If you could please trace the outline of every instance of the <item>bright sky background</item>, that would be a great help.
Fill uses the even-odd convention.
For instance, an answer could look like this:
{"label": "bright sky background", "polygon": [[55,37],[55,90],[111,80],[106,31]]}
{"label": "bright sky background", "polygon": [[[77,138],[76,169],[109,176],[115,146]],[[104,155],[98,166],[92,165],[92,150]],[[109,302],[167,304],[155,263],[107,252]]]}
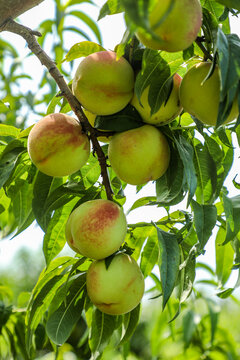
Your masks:
{"label": "bright sky background", "polygon": [[[6,266],[12,259],[17,250],[24,246],[33,251],[39,249],[42,245],[43,233],[36,225],[32,225],[23,233],[12,240],[5,240],[0,242],[0,267]],[[107,49],[114,49],[115,45],[120,42],[125,30],[124,20],[122,14],[111,16],[103,18],[99,23],[103,39],[103,46]],[[37,29],[38,24],[46,18],[46,13],[48,18],[54,13],[53,1],[46,0],[38,6],[24,14],[20,18],[23,24],[33,29]],[[143,221],[149,222],[158,220],[166,214],[165,211],[155,207],[145,207],[132,211],[128,217],[128,223]],[[37,85],[41,76],[42,67],[38,59],[34,55],[24,59],[24,65],[26,70],[36,81],[36,91],[38,91]],[[6,33],[2,36],[8,41],[12,41],[23,57],[30,53],[24,40],[18,36],[10,33]],[[232,183],[232,180],[239,171],[239,160],[240,154],[239,149],[236,151],[235,162],[226,184],[232,196],[237,192]],[[207,252],[204,257],[197,259],[208,263],[215,268],[214,245],[214,236],[206,247]],[[105,3],[105,0],[98,0],[99,7],[86,4],[80,4],[79,9],[88,13],[92,18],[97,19],[100,7]],[[128,186],[128,190],[125,192],[127,199],[124,209],[127,210],[137,198],[134,186]],[[140,197],[147,196],[155,195],[155,188],[153,184],[148,184],[140,193]],[[240,37],[240,20],[236,18],[232,18],[231,23],[232,32],[237,33]],[[75,43],[83,40],[79,36],[71,34],[67,40],[69,48]],[[179,209],[184,209],[184,203],[171,208],[172,211]],[[25,84],[26,88],[30,83],[27,79]],[[93,35],[91,40],[96,41]],[[39,119],[31,119],[36,122]],[[238,149],[237,142],[234,143]],[[77,22],[78,26],[82,23]],[[72,254],[71,249],[68,253]],[[31,81],[31,89],[33,85]],[[236,181],[240,181],[239,177]],[[236,279],[232,279],[233,283]],[[85,30],[83,25],[82,30]],[[89,32],[88,28],[85,29]]]}

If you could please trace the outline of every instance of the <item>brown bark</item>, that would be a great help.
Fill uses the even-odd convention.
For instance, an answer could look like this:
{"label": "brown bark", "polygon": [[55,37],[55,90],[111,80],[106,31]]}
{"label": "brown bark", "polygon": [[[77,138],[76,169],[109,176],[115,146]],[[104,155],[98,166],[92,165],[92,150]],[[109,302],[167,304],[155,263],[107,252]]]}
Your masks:
{"label": "brown bark", "polygon": [[28,10],[38,5],[45,0],[0,0],[0,25],[5,22],[8,18],[13,18],[13,19],[17,17]]}

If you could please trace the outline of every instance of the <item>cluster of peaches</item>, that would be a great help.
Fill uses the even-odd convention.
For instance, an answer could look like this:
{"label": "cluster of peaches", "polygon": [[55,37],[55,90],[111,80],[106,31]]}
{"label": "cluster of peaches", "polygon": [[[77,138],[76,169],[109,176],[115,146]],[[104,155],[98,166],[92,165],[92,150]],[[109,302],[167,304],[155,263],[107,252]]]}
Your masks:
{"label": "cluster of peaches", "polygon": [[[198,63],[188,70],[182,79],[177,73],[173,77],[173,86],[168,99],[155,114],[151,114],[151,109],[148,102],[149,86],[144,90],[139,101],[134,91],[135,74],[130,64],[124,57],[118,59],[114,51],[101,51],[92,54],[83,59],[78,67],[72,83],[73,93],[81,104],[90,123],[94,128],[94,122],[97,115],[112,115],[124,109],[129,103],[135,107],[142,119],[143,125],[137,128],[117,133],[104,140],[109,141],[108,152],[109,161],[114,171],[121,180],[133,185],[143,184],[151,180],[156,180],[166,172],[170,158],[170,149],[166,137],[158,127],[175,119],[183,110],[194,116],[205,124],[216,125],[220,96],[220,79],[219,70],[216,66],[211,77],[205,81],[212,64],[208,62]],[[66,225],[66,238],[69,245],[75,252],[94,260],[87,273],[87,291],[92,302],[102,311],[109,314],[122,314],[130,311],[138,305],[144,293],[144,279],[140,269],[135,260],[128,255],[120,252],[113,257],[107,267],[105,259],[115,253],[123,244],[127,230],[126,218],[121,208],[115,202],[99,199],[85,202],[76,208],[71,214]],[[89,138],[83,131],[79,122],[69,115],[57,113],[46,116],[35,125],[30,132],[28,140],[28,152],[32,161],[40,171],[50,176],[62,177],[70,175],[77,171],[87,162],[90,152]],[[169,17],[168,21],[179,24],[180,28],[171,27],[177,32],[171,39],[169,35],[169,25],[160,24],[159,29],[153,26],[159,41],[144,32],[137,33],[138,38],[146,47],[170,51],[178,51],[186,48],[195,40],[201,25],[201,7],[198,0],[183,0],[177,2]],[[166,11],[167,1],[159,1],[150,15],[150,23],[154,26]],[[226,122],[230,122],[237,116],[238,108],[235,102]],[[179,5],[186,6],[185,12],[180,12]],[[178,15],[181,13],[190,18],[184,20]],[[193,24],[190,32],[189,21]],[[116,121],[122,121],[120,116]]]}

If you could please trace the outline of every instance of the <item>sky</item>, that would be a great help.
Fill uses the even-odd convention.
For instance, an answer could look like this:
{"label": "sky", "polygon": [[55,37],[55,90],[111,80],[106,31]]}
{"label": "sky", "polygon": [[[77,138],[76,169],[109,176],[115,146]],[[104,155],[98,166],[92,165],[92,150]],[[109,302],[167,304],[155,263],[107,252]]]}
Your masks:
{"label": "sky", "polygon": [[[7,240],[1,241],[0,248],[0,267],[4,267],[11,262],[16,251],[22,247],[25,246],[33,251],[37,250],[42,247],[43,233],[36,225],[32,225],[23,233],[12,240]],[[103,46],[107,49],[113,50],[116,44],[120,42],[125,30],[124,20],[122,14],[117,15],[108,16],[98,22],[103,38]],[[20,17],[21,22],[25,25],[33,29],[37,29],[37,24],[44,20],[47,14],[53,14],[54,11],[53,2],[49,0],[45,0],[43,3],[27,12]],[[155,221],[166,215],[165,210],[154,207],[146,207],[137,209],[130,213],[127,219],[129,223],[144,221],[147,222]],[[42,67],[39,61],[34,55],[24,59],[24,66],[32,77],[36,79],[36,92],[38,82],[41,76]],[[8,41],[12,41],[17,48],[22,52],[24,58],[29,52],[24,40],[18,36],[10,33],[6,33],[2,36]],[[234,164],[227,183],[231,196],[234,195],[235,189],[232,183],[232,179],[239,170],[239,161],[240,153],[237,149]],[[81,4],[80,9],[87,12],[93,19],[97,19],[100,7],[104,4],[105,0],[98,0],[99,6],[93,6],[89,4]],[[214,268],[215,262],[213,255],[214,251],[214,241],[210,241],[206,247],[207,253],[203,258],[199,257],[198,260],[207,262]],[[127,199],[124,209],[126,211],[137,198],[134,186],[128,186],[125,192]],[[150,182],[140,193],[140,197],[147,196],[155,195],[155,186]],[[233,33],[237,33],[240,37],[240,19],[231,18],[231,28]],[[72,34],[68,39],[68,45],[69,49],[76,42],[80,41],[78,37]],[[183,203],[171,208],[171,211],[184,209],[185,204]],[[92,41],[97,41],[93,36]],[[29,86],[27,80],[25,86]],[[235,139],[234,144],[238,147]],[[72,254],[71,249],[68,254]],[[240,182],[240,178],[236,180]]]}

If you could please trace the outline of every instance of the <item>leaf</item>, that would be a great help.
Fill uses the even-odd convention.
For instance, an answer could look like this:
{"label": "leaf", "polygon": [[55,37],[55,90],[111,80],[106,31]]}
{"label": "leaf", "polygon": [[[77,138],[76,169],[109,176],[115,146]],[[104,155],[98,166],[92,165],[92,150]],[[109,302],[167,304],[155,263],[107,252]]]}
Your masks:
{"label": "leaf", "polygon": [[67,61],[69,62],[76,59],[81,57],[85,57],[93,53],[101,51],[105,51],[105,50],[102,46],[90,41],[84,41],[77,43],[72,46],[66,55],[63,61]]}
{"label": "leaf", "polygon": [[156,191],[157,201],[159,205],[165,206],[169,206],[177,204],[182,201],[185,195],[185,191],[186,191],[185,187],[184,170],[183,163],[180,157],[179,153],[176,148],[175,149],[171,144],[170,149],[171,156],[170,159],[170,163],[168,168],[164,175],[157,179],[156,184]]}
{"label": "leaf", "polygon": [[56,210],[49,223],[47,229],[43,242],[43,250],[45,258],[46,264],[48,266],[52,259],[57,256],[64,246],[66,242],[65,229],[66,223],[71,212],[75,204],[76,204],[79,199],[75,198],[64,206]]}
{"label": "leaf", "polygon": [[101,353],[108,340],[110,339],[116,327],[116,316],[109,315],[103,313],[97,309],[96,308],[93,312],[92,317],[92,321],[90,333],[89,344],[90,348],[92,352],[93,356],[95,356],[100,353]]}
{"label": "leaf", "polygon": [[139,127],[143,126],[144,124],[139,114],[135,108],[132,105],[128,104],[124,109],[114,114],[110,115],[102,116],[98,116],[96,117],[94,127],[98,129],[113,131],[118,132],[125,131]]}
{"label": "leaf", "polygon": [[178,138],[174,137],[175,143],[177,147],[178,151],[184,167],[184,172],[188,186],[189,194],[188,193],[187,207],[188,207],[195,192],[197,187],[197,179],[194,165],[193,158],[194,151],[192,145],[181,135],[179,135]]}
{"label": "leaf", "polygon": [[224,210],[226,218],[226,229],[227,229],[226,234],[225,241],[224,239],[223,245],[234,239],[234,238],[238,233],[240,230],[240,195],[230,198],[223,194],[223,198]]}
{"label": "leaf", "polygon": [[178,277],[180,258],[180,252],[178,243],[177,236],[166,232],[162,230],[154,224],[157,230],[159,247],[159,266],[162,286],[163,298],[163,303],[162,307],[164,310],[166,304],[170,297],[176,284],[177,277]]}
{"label": "leaf", "polygon": [[69,293],[65,301],[61,305],[48,319],[46,325],[46,332],[49,337],[55,344],[60,345],[64,344],[67,340],[71,333],[75,325],[78,321],[80,319],[84,304],[85,297],[84,296],[84,288],[86,280],[85,276],[80,275],[73,283],[69,289]]}
{"label": "leaf", "polygon": [[34,299],[32,303],[31,307],[28,311],[27,324],[27,334],[26,332],[27,340],[27,347],[29,353],[32,345],[32,337],[34,332],[42,317],[45,313],[49,306],[54,296],[57,289],[64,283],[66,279],[66,274],[65,276],[61,275],[56,275],[47,282],[42,288]]}
{"label": "leaf", "polygon": [[234,251],[232,246],[230,242],[224,245],[223,244],[226,235],[226,231],[221,227],[220,227],[217,234],[215,241],[216,257],[216,274],[218,278],[219,284],[220,287],[224,286],[228,280],[231,274],[234,261]]}
{"label": "leaf", "polygon": [[97,25],[94,20],[93,20],[85,13],[81,11],[75,10],[73,10],[69,12],[68,15],[71,15],[76,17],[83,21],[93,32],[99,42],[99,44],[102,44],[102,40],[100,31],[98,26]]}
{"label": "leaf", "polygon": [[47,215],[45,212],[45,203],[49,193],[52,185],[54,181],[54,178],[44,174],[39,171],[36,178],[33,191],[33,196],[32,207],[36,220],[44,232],[46,232],[47,228],[49,222],[51,217],[49,213]]}
{"label": "leaf", "polygon": [[153,232],[148,238],[146,243],[141,254],[141,258],[140,267],[145,279],[148,275],[152,274],[151,273],[153,268],[157,262],[158,261],[159,253],[159,249],[157,236],[156,232]]}
{"label": "leaf", "polygon": [[191,200],[191,205],[193,209],[194,215],[194,221],[197,235],[199,243],[198,250],[201,252],[204,248],[208,240],[212,233],[212,231],[215,226],[217,219],[217,210],[215,206],[216,205],[201,205],[194,200]]}
{"label": "leaf", "polygon": [[184,315],[183,320],[183,335],[184,345],[186,349],[190,344],[191,340],[196,329],[195,315],[193,311],[192,310],[188,310],[186,314]]}
{"label": "leaf", "polygon": [[240,7],[239,0],[215,0],[221,4],[225,5],[226,7],[235,9],[240,11]]}
{"label": "leaf", "polygon": [[130,339],[134,332],[138,323],[140,315],[140,304],[131,311],[123,316],[123,326],[122,324],[123,330],[121,340],[118,346],[120,346],[127,342]]}
{"label": "leaf", "polygon": [[196,274],[196,259],[194,254],[188,254],[186,260],[185,258],[185,263],[183,268],[181,269],[180,274],[180,285],[179,283],[180,289],[180,293],[179,300],[180,304],[185,302],[190,295],[192,291],[195,278]]}
{"label": "leaf", "polygon": [[119,0],[108,0],[101,8],[99,13],[98,20],[98,21],[102,19],[103,18],[108,15],[112,15],[117,14],[123,11],[123,9],[121,5],[121,1]]}
{"label": "leaf", "polygon": [[20,129],[13,126],[2,124],[0,124],[0,136],[6,136],[17,137],[21,130]]}
{"label": "leaf", "polygon": [[139,208],[139,207],[151,205],[156,205],[156,197],[152,196],[145,196],[147,197],[143,197],[136,200],[131,207],[127,212],[127,214],[128,214],[135,209]]}

